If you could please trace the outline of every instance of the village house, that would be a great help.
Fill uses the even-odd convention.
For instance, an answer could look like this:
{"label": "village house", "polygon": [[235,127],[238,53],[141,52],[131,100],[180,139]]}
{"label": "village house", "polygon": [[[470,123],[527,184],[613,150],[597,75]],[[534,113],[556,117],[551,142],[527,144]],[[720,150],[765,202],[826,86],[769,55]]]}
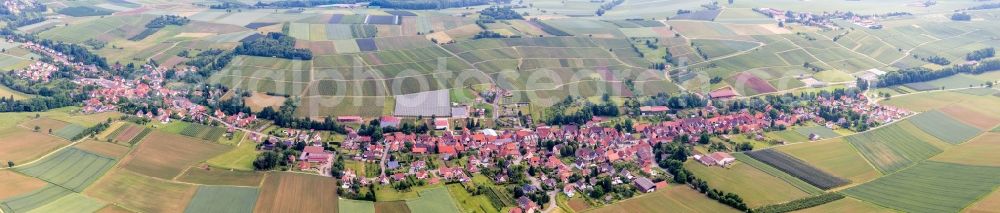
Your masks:
{"label": "village house", "polygon": [[450,124],[448,119],[446,118],[436,118],[433,122],[435,130],[446,130],[449,128]]}
{"label": "village house", "polygon": [[391,127],[398,128],[400,124],[401,120],[399,117],[391,116],[386,115],[388,116],[382,116],[380,119],[380,127],[384,128],[389,127]]}
{"label": "village house", "polygon": [[516,200],[519,208],[520,208],[524,210],[524,212],[534,212],[538,207],[536,203],[525,196],[521,196]]}

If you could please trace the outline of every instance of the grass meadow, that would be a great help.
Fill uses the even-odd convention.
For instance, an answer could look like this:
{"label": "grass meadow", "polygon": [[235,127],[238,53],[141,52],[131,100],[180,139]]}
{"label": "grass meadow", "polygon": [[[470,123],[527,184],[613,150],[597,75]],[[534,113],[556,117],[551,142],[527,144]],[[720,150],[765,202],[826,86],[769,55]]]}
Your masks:
{"label": "grass meadow", "polygon": [[844,190],[845,194],[862,200],[897,210],[909,212],[957,212],[994,190],[996,186],[1000,185],[1000,179],[996,178],[1000,173],[1000,168],[994,167],[972,166],[928,161],[924,161],[915,166],[873,181],[851,188]]}
{"label": "grass meadow", "polygon": [[739,194],[750,207],[759,207],[764,205],[789,201],[809,196],[809,193],[802,191],[786,181],[771,175],[745,163],[733,163],[729,168],[713,167],[704,166],[694,161],[687,161],[684,167],[691,171],[697,178],[707,181],[712,188]]}

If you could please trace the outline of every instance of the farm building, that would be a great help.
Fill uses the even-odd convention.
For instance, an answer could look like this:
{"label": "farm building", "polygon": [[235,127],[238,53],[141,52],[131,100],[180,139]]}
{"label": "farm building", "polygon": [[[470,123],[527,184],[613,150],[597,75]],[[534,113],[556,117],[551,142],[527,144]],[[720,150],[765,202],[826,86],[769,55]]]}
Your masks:
{"label": "farm building", "polygon": [[708,166],[712,166],[716,165],[721,166],[726,166],[735,161],[734,157],[727,153],[721,152],[715,152],[708,155],[695,155],[694,158],[704,165]]}
{"label": "farm building", "polygon": [[738,95],[731,87],[726,87],[715,90],[709,93],[709,97],[715,99],[727,99],[735,97]]}
{"label": "farm building", "polygon": [[634,183],[637,188],[641,191],[647,193],[655,192],[656,186],[650,179],[643,177],[639,177],[634,180]]}
{"label": "farm building", "polygon": [[640,106],[640,111],[642,115],[650,115],[659,114],[667,112],[669,108],[665,106]]}
{"label": "farm building", "polygon": [[330,160],[332,154],[325,151],[323,147],[317,146],[306,146],[303,150],[302,154],[300,155],[299,160],[311,163],[324,163]]}
{"label": "farm building", "polygon": [[867,81],[874,84],[876,82],[877,82],[879,76],[885,75],[887,73],[884,71],[882,71],[876,68],[871,68],[873,69],[866,70],[856,76]]}
{"label": "farm building", "polygon": [[363,123],[363,119],[359,116],[337,116],[337,122],[346,123]]}

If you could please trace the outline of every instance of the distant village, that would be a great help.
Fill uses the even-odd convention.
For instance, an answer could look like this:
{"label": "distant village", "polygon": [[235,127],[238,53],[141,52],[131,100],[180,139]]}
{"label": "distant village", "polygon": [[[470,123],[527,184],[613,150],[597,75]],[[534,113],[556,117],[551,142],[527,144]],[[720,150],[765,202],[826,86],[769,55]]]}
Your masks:
{"label": "distant village", "polygon": [[831,21],[834,19],[842,19],[864,28],[873,29],[881,29],[883,26],[878,19],[899,16],[911,15],[910,13],[902,12],[896,12],[878,15],[862,15],[847,11],[841,11],[817,13],[805,12],[795,12],[788,10],[784,10],[772,8],[753,8],[752,10],[769,17],[777,21],[783,25],[783,23],[798,23],[807,26],[818,27],[822,29],[833,30],[841,29],[844,26],[839,26]]}

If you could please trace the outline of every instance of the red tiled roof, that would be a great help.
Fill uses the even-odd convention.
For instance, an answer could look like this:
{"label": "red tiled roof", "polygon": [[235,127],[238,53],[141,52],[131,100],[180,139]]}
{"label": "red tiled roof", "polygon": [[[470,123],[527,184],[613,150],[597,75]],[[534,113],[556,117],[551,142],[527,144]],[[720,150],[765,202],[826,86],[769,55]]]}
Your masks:
{"label": "red tiled roof", "polygon": [[449,125],[448,120],[446,119],[436,119],[434,122],[435,126],[445,126]]}

